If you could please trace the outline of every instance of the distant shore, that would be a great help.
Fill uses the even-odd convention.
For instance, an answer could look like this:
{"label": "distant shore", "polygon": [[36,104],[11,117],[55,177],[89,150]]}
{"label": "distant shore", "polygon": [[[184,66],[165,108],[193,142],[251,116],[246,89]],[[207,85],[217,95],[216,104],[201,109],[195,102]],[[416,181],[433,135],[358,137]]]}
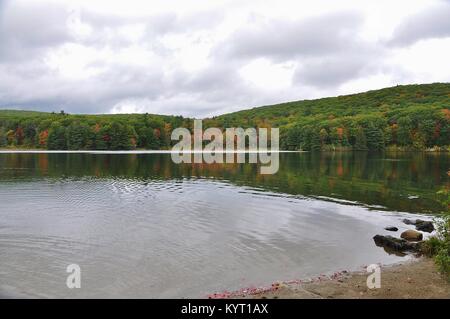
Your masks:
{"label": "distant shore", "polygon": [[226,298],[275,299],[320,299],[324,298],[339,299],[343,298],[360,299],[392,299],[415,298],[429,298],[450,299],[450,283],[439,273],[432,259],[422,257],[400,263],[381,267],[381,289],[368,289],[366,281],[369,274],[363,270],[352,272],[342,271],[329,276],[322,276],[308,280],[301,281],[299,280],[275,283],[269,287],[242,289],[236,292],[213,294],[208,297],[213,298]]}
{"label": "distant shore", "polygon": [[[133,149],[135,150],[50,150],[39,148],[14,148],[10,147],[4,148],[0,147],[0,153],[99,153],[97,154],[106,153],[104,154],[113,153],[121,153],[140,154],[138,153],[147,154],[156,154],[175,153],[178,151],[173,151],[169,149],[163,150]],[[392,153],[432,153],[450,153],[450,148],[435,148],[423,149],[397,148],[388,147],[383,152]],[[353,150],[349,148],[343,148],[337,147],[334,149],[329,148],[318,151],[323,153],[336,152],[369,152],[367,151],[363,151]],[[267,152],[290,153],[308,153],[312,151],[298,150],[284,150],[272,151],[269,149],[266,151],[252,151],[252,153],[257,152]],[[233,151],[230,153],[250,153],[247,149],[246,151]],[[189,153],[195,153],[199,151],[192,151]],[[225,149],[222,153],[228,153]]]}
{"label": "distant shore", "polygon": [[[170,150],[146,150],[142,149],[130,150],[56,150],[34,149],[16,148],[18,149],[4,148],[0,148],[0,153],[74,153],[97,154],[164,154],[179,153],[181,152]],[[279,150],[278,151],[267,149],[268,150],[254,151],[227,151],[225,150],[221,152],[217,151],[217,153],[265,153],[269,152],[280,153],[297,153],[308,152],[306,151],[301,151]],[[183,153],[202,153],[205,151],[185,151]]]}

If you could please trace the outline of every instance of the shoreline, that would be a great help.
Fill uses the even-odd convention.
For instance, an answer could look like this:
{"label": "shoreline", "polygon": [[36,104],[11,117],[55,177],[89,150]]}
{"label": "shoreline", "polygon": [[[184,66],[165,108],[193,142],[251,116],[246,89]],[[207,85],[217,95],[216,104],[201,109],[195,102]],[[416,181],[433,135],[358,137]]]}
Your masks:
{"label": "shoreline", "polygon": [[[161,154],[184,153],[194,154],[199,153],[207,153],[203,150],[199,151],[184,151],[182,152],[170,150],[147,150],[143,149],[127,150],[57,150],[17,148],[0,148],[0,154],[26,153],[35,154],[88,154]],[[222,154],[231,153],[311,153],[311,151],[299,150],[272,150],[268,149],[263,151],[259,150],[251,151],[247,150],[243,151],[216,151],[216,153],[224,153]],[[382,152],[389,153],[415,153],[438,154],[450,154],[450,151],[446,150],[421,150],[395,149],[397,150],[387,149]],[[371,151],[345,150],[336,149],[334,150],[321,150],[316,153],[338,153],[361,152],[369,152]]]}
{"label": "shoreline", "polygon": [[450,283],[438,271],[432,259],[425,257],[419,257],[389,265],[381,265],[381,289],[368,289],[367,284],[367,278],[370,274],[364,270],[354,271],[340,271],[328,276],[322,275],[312,279],[277,282],[268,287],[246,288],[236,291],[211,294],[207,298],[216,299],[402,299],[407,298],[418,299],[427,298],[450,299]]}
{"label": "shoreline", "polygon": [[[59,154],[173,154],[171,153],[177,154],[184,153],[190,154],[207,153],[211,153],[207,151],[182,151],[184,152],[169,150],[54,150],[32,149],[0,149],[0,154],[24,153],[37,154],[44,154],[48,153]],[[235,154],[236,153],[304,153],[308,151],[304,151],[275,150],[252,151],[244,150],[246,151],[217,151],[214,153],[224,154],[231,153]]]}

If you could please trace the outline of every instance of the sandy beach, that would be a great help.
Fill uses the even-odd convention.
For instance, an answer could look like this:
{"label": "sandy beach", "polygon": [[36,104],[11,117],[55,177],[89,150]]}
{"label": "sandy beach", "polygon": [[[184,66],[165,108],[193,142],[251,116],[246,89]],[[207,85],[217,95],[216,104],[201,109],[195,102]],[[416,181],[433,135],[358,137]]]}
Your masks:
{"label": "sandy beach", "polygon": [[415,298],[450,298],[450,283],[439,273],[432,259],[423,257],[402,263],[386,266],[381,266],[381,287],[377,289],[369,289],[366,283],[369,273],[363,271],[349,272],[345,271],[336,273],[327,277],[323,276],[302,281],[297,281],[274,283],[269,287],[253,289],[243,289],[237,292],[211,295],[210,298],[245,298],[278,299],[294,299],[329,298],[340,299],[344,298],[359,299],[382,298],[392,299]]}

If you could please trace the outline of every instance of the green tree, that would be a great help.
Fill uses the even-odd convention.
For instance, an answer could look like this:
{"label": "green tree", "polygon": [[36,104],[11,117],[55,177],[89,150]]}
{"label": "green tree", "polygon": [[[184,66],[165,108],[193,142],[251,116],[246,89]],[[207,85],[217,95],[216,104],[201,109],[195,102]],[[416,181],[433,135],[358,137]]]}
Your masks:
{"label": "green tree", "polygon": [[324,128],[322,128],[319,133],[320,137],[321,143],[322,146],[328,143],[329,134],[328,133],[326,129]]}
{"label": "green tree", "polygon": [[8,143],[6,133],[4,129],[5,128],[0,127],[0,147],[4,147],[7,146]]}
{"label": "green tree", "polygon": [[411,132],[413,128],[413,124],[411,119],[409,116],[405,116],[398,119],[397,140],[400,145],[405,145],[403,146],[412,145]]}
{"label": "green tree", "polygon": [[6,134],[8,146],[9,145],[15,146],[16,144],[15,134],[14,130],[8,130]]}
{"label": "green tree", "polygon": [[418,134],[419,133],[422,137],[424,141],[424,146],[429,147],[431,147],[435,145],[435,131],[436,125],[434,120],[432,119],[424,119],[419,122]]}
{"label": "green tree", "polygon": [[95,142],[94,144],[94,148],[98,150],[107,150],[112,148],[110,148],[111,140],[111,127],[110,125],[106,125],[102,126],[97,125],[95,130],[94,137]]}
{"label": "green tree", "polygon": [[320,151],[322,143],[321,142],[320,133],[315,130],[312,130],[310,134],[310,149],[313,151]]}
{"label": "green tree", "polygon": [[287,131],[286,143],[285,144],[287,149],[292,150],[296,150],[300,147],[301,141],[301,132],[299,127],[296,126],[291,128]]}
{"label": "green tree", "polygon": [[31,120],[28,120],[23,123],[24,137],[24,144],[30,146],[36,146],[37,144],[37,124]]}
{"label": "green tree", "polygon": [[61,125],[57,122],[55,122],[51,127],[48,134],[47,144],[47,148],[50,150],[66,150],[67,148],[66,134],[66,130],[64,126]]}
{"label": "green tree", "polygon": [[85,149],[88,142],[89,134],[90,130],[88,126],[87,125],[83,125],[77,122],[78,123],[72,123],[67,129],[67,145],[68,149],[75,150],[80,150]]}
{"label": "green tree", "polygon": [[147,127],[143,127],[139,128],[138,132],[138,147],[148,149],[154,149],[156,145],[155,144],[154,131],[152,127],[151,127],[145,126]]}
{"label": "green tree", "polygon": [[111,134],[110,132],[111,137],[110,148],[112,150],[128,150],[132,148],[132,145],[130,137],[130,129],[121,123],[115,122],[111,125]]}
{"label": "green tree", "polygon": [[368,149],[367,143],[367,139],[363,128],[361,127],[359,127],[356,132],[355,139],[354,150],[363,151],[367,151]]}
{"label": "green tree", "polygon": [[384,144],[384,136],[382,130],[378,128],[372,124],[371,124],[366,128],[365,132],[367,141],[367,146],[369,150],[376,151],[383,150],[385,145]]}

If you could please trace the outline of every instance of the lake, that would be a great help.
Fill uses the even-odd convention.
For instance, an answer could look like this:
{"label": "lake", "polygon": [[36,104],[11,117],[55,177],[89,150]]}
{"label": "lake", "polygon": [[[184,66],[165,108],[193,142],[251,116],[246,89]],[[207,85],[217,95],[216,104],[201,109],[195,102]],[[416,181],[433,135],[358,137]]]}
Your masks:
{"label": "lake", "polygon": [[[211,293],[251,286],[266,286],[275,281],[307,278],[344,269],[351,270],[373,263],[395,263],[410,257],[391,255],[375,245],[372,238],[375,234],[393,234],[383,229],[389,225],[397,226],[401,231],[408,228],[401,219],[417,216],[429,219],[442,208],[436,197],[436,192],[443,187],[449,187],[447,172],[450,167],[450,157],[445,155],[418,153],[384,154],[350,153],[280,153],[280,171],[274,175],[260,175],[257,164],[174,164],[168,154],[61,154],[0,153],[0,297],[117,297],[158,298],[205,297]],[[66,285],[66,267],[75,263],[81,267],[81,289],[68,289]]]}

